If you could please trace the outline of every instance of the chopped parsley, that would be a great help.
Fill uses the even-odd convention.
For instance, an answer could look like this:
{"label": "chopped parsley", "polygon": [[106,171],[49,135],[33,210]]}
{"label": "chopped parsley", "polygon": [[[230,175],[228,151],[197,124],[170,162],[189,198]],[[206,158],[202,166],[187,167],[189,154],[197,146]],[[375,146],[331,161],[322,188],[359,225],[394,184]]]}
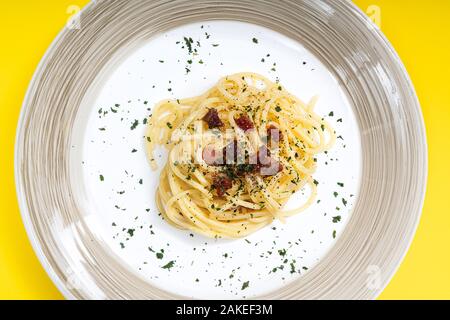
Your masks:
{"label": "chopped parsley", "polygon": [[169,270],[174,267],[175,261],[170,261],[170,262],[163,266],[162,268],[165,269]]}
{"label": "chopped parsley", "polygon": [[339,214],[338,216],[332,217],[332,219],[333,223],[337,223],[341,221],[341,217]]}
{"label": "chopped parsley", "polygon": [[290,272],[291,274],[296,273],[295,260],[293,260],[290,264],[290,269],[291,267]]}
{"label": "chopped parsley", "polygon": [[130,129],[132,130],[136,129],[139,124],[139,121],[138,120],[134,120],[134,121],[131,126]]}
{"label": "chopped parsley", "polygon": [[186,46],[187,47],[190,54],[192,54],[193,50],[192,52],[192,47],[193,39],[191,38],[184,37],[184,39]]}

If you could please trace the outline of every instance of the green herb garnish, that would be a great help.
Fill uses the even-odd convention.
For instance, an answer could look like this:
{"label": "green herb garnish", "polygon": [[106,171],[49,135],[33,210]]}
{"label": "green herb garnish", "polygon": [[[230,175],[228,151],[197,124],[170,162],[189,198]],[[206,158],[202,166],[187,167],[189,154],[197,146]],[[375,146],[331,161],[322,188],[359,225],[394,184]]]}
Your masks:
{"label": "green herb garnish", "polygon": [[174,267],[175,261],[171,261],[162,267],[163,269],[167,269],[169,270]]}

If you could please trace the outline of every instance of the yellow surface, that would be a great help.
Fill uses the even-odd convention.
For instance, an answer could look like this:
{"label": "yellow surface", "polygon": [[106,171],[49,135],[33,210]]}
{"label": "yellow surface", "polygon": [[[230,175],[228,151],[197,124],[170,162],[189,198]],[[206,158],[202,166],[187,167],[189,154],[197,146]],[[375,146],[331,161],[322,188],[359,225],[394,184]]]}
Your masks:
{"label": "yellow surface", "polygon": [[[355,0],[359,7],[375,18],[379,9],[382,29],[394,46],[403,60],[412,78],[421,102],[426,123],[429,147],[429,182],[422,220],[412,246],[399,270],[380,298],[385,299],[450,299],[450,217],[448,187],[450,179],[450,141],[449,137],[450,109],[450,20],[448,16],[450,1],[444,0],[417,1],[397,0]],[[0,246],[0,299],[58,299],[62,297],[44,271],[30,246],[20,217],[15,192],[13,162],[15,132],[22,101],[35,68],[51,42],[68,19],[67,9],[72,5],[84,6],[88,0],[25,0],[21,1],[3,1],[0,13],[0,40],[2,45],[0,53]]]}

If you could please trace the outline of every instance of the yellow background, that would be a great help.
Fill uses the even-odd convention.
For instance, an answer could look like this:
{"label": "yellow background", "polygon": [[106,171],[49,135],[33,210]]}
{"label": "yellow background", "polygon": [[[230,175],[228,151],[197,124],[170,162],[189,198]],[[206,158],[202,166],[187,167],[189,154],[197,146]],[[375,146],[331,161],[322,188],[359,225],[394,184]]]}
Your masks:
{"label": "yellow background", "polygon": [[[381,27],[394,46],[404,62],[415,85],[421,104],[427,128],[429,148],[429,180],[422,220],[412,246],[399,270],[380,297],[384,299],[450,299],[450,212],[449,207],[450,159],[450,61],[450,20],[448,16],[450,9],[450,0],[413,1],[403,0],[355,0],[362,10],[370,13],[369,6],[376,5],[381,9]],[[71,5],[85,6],[87,0],[24,0],[20,1],[2,1],[0,12],[0,232],[0,299],[58,299],[62,297],[41,266],[30,245],[21,220],[16,200],[13,165],[15,132],[22,101],[29,82],[38,63],[49,45],[68,19],[67,8]]]}

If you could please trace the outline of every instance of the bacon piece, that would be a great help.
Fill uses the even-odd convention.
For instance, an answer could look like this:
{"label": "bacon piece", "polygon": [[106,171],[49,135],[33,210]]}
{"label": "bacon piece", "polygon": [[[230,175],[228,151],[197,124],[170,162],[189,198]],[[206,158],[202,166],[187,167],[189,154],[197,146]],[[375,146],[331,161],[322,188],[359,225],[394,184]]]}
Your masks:
{"label": "bacon piece", "polygon": [[220,118],[219,117],[217,109],[211,108],[203,118],[203,119],[208,125],[210,129],[215,128],[221,127],[224,125]]}
{"label": "bacon piece", "polygon": [[266,166],[266,165],[270,165],[271,161],[270,154],[270,150],[264,145],[265,146],[261,146],[258,151],[257,154],[258,159],[257,160],[259,165]]}
{"label": "bacon piece", "polygon": [[223,160],[223,154],[219,150],[215,150],[213,146],[207,146],[203,149],[202,154],[203,159],[208,165],[215,166],[221,165],[224,163]]}
{"label": "bacon piece", "polygon": [[270,150],[264,145],[260,147],[256,153],[250,156],[249,161],[250,164],[256,165],[256,169],[258,169],[265,166],[270,164]]}
{"label": "bacon piece", "polygon": [[267,127],[267,132],[268,144],[269,142],[272,146],[273,143],[278,143],[281,141],[283,141],[283,135],[281,131],[273,124]]}
{"label": "bacon piece", "polygon": [[232,179],[228,177],[225,175],[218,175],[214,177],[212,186],[216,191],[216,192],[219,197],[223,197],[226,191],[232,188]]}
{"label": "bacon piece", "polygon": [[275,174],[277,174],[282,171],[283,171],[284,167],[283,164],[275,160],[273,160],[271,166],[274,170]]}
{"label": "bacon piece", "polygon": [[238,162],[238,158],[241,154],[240,150],[238,147],[238,143],[236,139],[234,141],[225,146],[222,150],[217,150],[212,146],[207,146],[203,149],[202,154],[203,160],[209,165],[216,166],[225,165],[225,164],[229,165],[233,165]]}
{"label": "bacon piece", "polygon": [[239,118],[235,118],[235,121],[239,128],[240,128],[245,131],[250,130],[254,128],[254,125],[252,121],[247,114],[242,114]]}
{"label": "bacon piece", "polygon": [[250,157],[254,164],[256,160],[255,169],[255,173],[259,173],[261,175],[268,176],[272,176],[277,174],[283,170],[283,165],[279,162],[271,157],[269,149],[265,146],[261,146],[256,154]]}

